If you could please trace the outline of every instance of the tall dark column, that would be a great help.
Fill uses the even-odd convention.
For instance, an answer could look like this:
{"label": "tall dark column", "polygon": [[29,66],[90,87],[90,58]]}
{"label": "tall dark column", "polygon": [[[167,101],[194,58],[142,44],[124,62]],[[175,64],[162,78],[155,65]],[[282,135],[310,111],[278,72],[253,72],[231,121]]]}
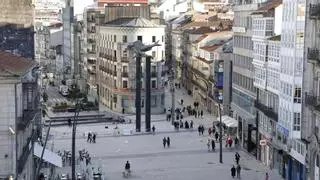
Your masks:
{"label": "tall dark column", "polygon": [[138,56],[136,58],[136,96],[135,100],[136,112],[136,132],[140,132],[141,130],[141,58],[142,57]]}
{"label": "tall dark column", "polygon": [[151,128],[151,57],[149,56],[147,57],[146,58],[146,81],[145,85],[146,93],[145,113],[146,131],[146,132],[150,132]]}

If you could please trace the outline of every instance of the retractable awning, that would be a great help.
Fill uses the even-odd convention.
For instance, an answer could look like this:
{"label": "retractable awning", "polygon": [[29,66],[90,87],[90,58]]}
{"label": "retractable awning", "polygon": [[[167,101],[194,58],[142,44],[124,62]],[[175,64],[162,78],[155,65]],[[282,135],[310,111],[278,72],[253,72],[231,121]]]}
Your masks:
{"label": "retractable awning", "polygon": [[[61,156],[60,156],[53,152],[47,149],[45,149],[43,157],[43,160],[54,165],[58,167],[62,167],[62,160]],[[35,143],[34,146],[34,155],[40,158],[41,158],[42,150],[43,150],[43,146],[42,146],[37,143]]]}
{"label": "retractable awning", "polygon": [[[222,122],[228,127],[238,127],[238,121],[235,119],[229,116],[225,115],[221,117]],[[217,119],[219,120],[219,116]]]}

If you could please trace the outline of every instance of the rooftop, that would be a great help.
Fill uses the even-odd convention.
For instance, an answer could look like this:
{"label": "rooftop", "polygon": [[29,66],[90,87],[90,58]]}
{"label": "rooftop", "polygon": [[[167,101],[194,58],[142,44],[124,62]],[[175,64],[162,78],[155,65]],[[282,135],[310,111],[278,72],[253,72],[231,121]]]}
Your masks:
{"label": "rooftop", "polygon": [[268,2],[261,6],[256,12],[267,12],[277,7],[282,4],[282,0],[272,0]]}
{"label": "rooftop", "polygon": [[140,18],[142,17],[138,18],[121,18],[110,21],[105,24],[105,25],[110,26],[130,27],[159,27],[160,25],[155,24],[149,20],[144,18]]}
{"label": "rooftop", "polygon": [[213,27],[217,28],[220,27],[222,29],[228,29],[230,25],[232,25],[233,22],[231,21],[223,21],[220,20],[212,22],[207,21],[197,22],[194,21],[186,24],[176,29],[181,30],[183,30],[192,28],[201,27]]}
{"label": "rooftop", "polygon": [[31,67],[36,65],[36,62],[30,59],[29,59],[6,52],[0,52],[0,77],[16,77],[24,75]]}

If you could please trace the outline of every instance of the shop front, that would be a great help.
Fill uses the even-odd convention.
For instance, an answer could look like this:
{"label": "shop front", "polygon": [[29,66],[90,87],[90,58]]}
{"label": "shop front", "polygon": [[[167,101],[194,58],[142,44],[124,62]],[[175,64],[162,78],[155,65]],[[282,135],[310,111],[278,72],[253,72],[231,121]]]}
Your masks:
{"label": "shop front", "polygon": [[260,159],[263,164],[268,167],[272,168],[273,156],[273,148],[271,144],[270,143],[270,138],[265,135],[261,134],[260,135],[260,145],[259,143],[260,149]]}

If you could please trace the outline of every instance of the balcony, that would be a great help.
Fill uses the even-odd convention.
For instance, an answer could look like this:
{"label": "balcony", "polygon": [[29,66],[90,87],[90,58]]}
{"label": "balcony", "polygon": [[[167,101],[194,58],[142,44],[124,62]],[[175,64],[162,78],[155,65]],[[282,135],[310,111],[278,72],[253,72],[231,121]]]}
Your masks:
{"label": "balcony", "polygon": [[114,71],[112,72],[113,76],[117,76],[117,71]]}
{"label": "balcony", "polygon": [[91,49],[87,49],[87,52],[90,54],[96,54],[96,51]]}
{"label": "balcony", "polygon": [[92,75],[96,74],[96,71],[92,69],[88,69],[87,72]]}
{"label": "balcony", "polygon": [[106,73],[107,72],[107,68],[105,68],[105,67],[100,65],[99,68],[99,70]]}
{"label": "balcony", "polygon": [[255,107],[262,112],[267,116],[270,118],[271,118],[276,121],[278,121],[278,113],[273,110],[273,108],[267,106],[256,100],[255,103]]}
{"label": "balcony", "polygon": [[128,57],[122,57],[121,60],[121,62],[126,63],[130,62],[129,61]]}
{"label": "balcony", "polygon": [[95,43],[96,42],[95,39],[88,39],[88,43]]}
{"label": "balcony", "polygon": [[87,32],[91,33],[95,33],[96,31],[93,27],[93,29],[88,28],[87,31]]}
{"label": "balcony", "polygon": [[309,13],[310,19],[320,19],[320,4],[310,4],[309,9]]}
{"label": "balcony", "polygon": [[87,18],[87,22],[94,23],[95,22],[95,18],[93,17],[89,17],[91,18]]}
{"label": "balcony", "polygon": [[20,117],[20,121],[17,124],[18,130],[23,130],[27,128],[32,121],[32,120],[36,118],[37,113],[41,112],[37,109],[33,110],[25,110],[23,111],[23,115],[21,119]]}
{"label": "balcony", "polygon": [[305,101],[306,105],[310,106],[314,108],[316,108],[314,109],[320,111],[320,97],[315,96],[312,94],[310,94],[306,93],[305,96]]}
{"label": "balcony", "polygon": [[207,80],[208,76],[203,73],[199,70],[198,69],[191,66],[191,69],[193,73],[198,75],[203,78],[206,78]]}
{"label": "balcony", "polygon": [[117,61],[117,57],[116,56],[112,56],[111,60],[115,62]]}
{"label": "balcony", "polygon": [[156,78],[157,76],[157,72],[151,72],[151,77]]}
{"label": "balcony", "polygon": [[23,146],[22,153],[18,160],[17,165],[18,165],[17,169],[19,174],[22,172],[27,161],[32,152],[33,147],[33,143],[37,137],[36,133],[33,131],[32,130],[32,135],[27,139],[27,143]]}
{"label": "balcony", "polygon": [[308,48],[307,54],[307,58],[310,60],[318,62],[319,60],[320,62],[320,56],[319,49],[315,48]]}
{"label": "balcony", "polygon": [[88,58],[87,63],[91,65],[95,65],[96,64],[96,60],[94,59],[89,59]]}
{"label": "balcony", "polygon": [[128,72],[122,72],[122,77],[123,77],[127,78],[128,76]]}

